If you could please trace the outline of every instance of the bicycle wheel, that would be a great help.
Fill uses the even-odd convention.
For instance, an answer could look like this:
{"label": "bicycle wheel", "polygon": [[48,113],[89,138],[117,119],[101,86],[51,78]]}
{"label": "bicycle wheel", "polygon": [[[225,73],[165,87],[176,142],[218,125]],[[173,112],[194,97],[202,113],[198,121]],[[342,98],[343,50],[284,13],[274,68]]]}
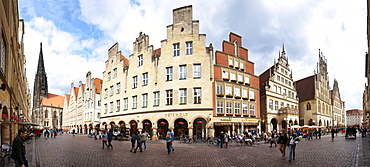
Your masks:
{"label": "bicycle wheel", "polygon": [[208,140],[207,143],[208,146],[214,145],[213,144],[211,140]]}
{"label": "bicycle wheel", "polygon": [[32,140],[33,139],[29,138],[26,140],[27,144],[30,144]]}

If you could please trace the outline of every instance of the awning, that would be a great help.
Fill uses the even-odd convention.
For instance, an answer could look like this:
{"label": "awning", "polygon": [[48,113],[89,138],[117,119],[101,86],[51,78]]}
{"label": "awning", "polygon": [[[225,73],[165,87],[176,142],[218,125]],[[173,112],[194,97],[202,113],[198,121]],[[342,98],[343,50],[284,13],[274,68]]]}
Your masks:
{"label": "awning", "polygon": [[[242,125],[242,122],[214,122],[214,125],[217,126],[230,126],[234,124],[235,125]],[[258,121],[257,123],[247,122],[243,122],[243,125],[249,126],[247,125],[253,125],[257,126],[258,125]]]}
{"label": "awning", "polygon": [[39,126],[39,124],[28,122],[19,122],[20,125],[28,125],[35,126]]}

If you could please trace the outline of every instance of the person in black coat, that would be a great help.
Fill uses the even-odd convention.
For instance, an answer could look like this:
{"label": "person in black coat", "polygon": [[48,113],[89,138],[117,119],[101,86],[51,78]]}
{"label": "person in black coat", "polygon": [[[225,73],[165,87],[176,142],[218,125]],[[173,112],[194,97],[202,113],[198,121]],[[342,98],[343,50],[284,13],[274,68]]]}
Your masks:
{"label": "person in black coat", "polygon": [[27,163],[26,156],[26,152],[23,140],[27,135],[26,130],[27,129],[21,128],[18,131],[18,135],[14,138],[13,142],[11,158],[14,160],[16,166],[19,167],[25,167],[25,166]]}
{"label": "person in black coat", "polygon": [[113,147],[111,143],[113,138],[113,131],[111,128],[107,134],[108,138],[108,143],[107,150],[110,146],[113,150]]}
{"label": "person in black coat", "polygon": [[225,139],[224,141],[225,135],[222,130],[219,137],[220,143],[220,148],[223,148],[223,146]]}
{"label": "person in black coat", "polygon": [[288,137],[286,133],[285,134],[285,129],[282,129],[278,139],[277,144],[280,146],[278,147],[282,155],[282,158],[285,159],[286,157],[285,153],[286,151],[285,152],[288,142]]}

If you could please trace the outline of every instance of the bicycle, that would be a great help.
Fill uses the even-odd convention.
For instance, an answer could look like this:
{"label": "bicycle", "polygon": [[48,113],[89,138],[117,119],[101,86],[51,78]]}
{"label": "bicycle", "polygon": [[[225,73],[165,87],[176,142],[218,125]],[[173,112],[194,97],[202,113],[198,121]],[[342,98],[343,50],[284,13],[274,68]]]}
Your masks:
{"label": "bicycle", "polygon": [[211,138],[207,140],[207,145],[210,146],[212,145],[219,146],[219,139],[216,137],[212,138],[211,140]]}
{"label": "bicycle", "polygon": [[[6,163],[7,166],[10,166],[11,161],[12,163],[11,158],[11,151],[12,153],[11,145],[7,144],[3,144],[1,148],[2,149],[1,154],[1,163],[0,161],[1,167],[4,167]],[[7,163],[4,161],[8,161]]]}

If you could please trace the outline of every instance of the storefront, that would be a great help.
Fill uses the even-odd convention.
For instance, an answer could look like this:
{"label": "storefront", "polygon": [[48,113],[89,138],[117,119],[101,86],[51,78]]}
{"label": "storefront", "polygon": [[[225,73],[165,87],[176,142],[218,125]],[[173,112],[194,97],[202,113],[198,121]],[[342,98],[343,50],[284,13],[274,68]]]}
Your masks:
{"label": "storefront", "polygon": [[243,134],[247,132],[248,133],[252,133],[252,131],[256,131],[258,134],[260,129],[259,125],[260,119],[256,118],[235,117],[234,117],[215,117],[213,118],[214,122],[214,134],[215,136],[219,136],[221,132],[222,131],[227,134],[231,136],[234,136]]}

